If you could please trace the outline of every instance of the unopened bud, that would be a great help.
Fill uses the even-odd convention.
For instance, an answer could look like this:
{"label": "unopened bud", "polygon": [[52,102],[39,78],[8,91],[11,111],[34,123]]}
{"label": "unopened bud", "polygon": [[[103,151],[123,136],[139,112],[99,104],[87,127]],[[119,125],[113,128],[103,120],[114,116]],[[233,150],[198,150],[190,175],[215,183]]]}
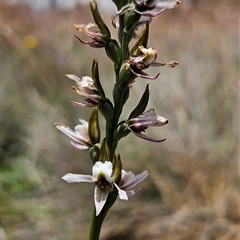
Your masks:
{"label": "unopened bud", "polygon": [[113,168],[113,174],[112,172],[113,181],[117,184],[119,184],[121,180],[122,165],[121,161],[120,154],[116,154],[114,157]]}

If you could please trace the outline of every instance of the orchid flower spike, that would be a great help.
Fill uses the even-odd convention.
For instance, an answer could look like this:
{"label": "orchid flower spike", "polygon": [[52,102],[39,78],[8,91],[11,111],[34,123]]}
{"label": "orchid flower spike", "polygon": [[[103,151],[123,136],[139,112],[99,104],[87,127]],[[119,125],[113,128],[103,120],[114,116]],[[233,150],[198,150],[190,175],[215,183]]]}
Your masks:
{"label": "orchid flower spike", "polygon": [[94,165],[92,169],[92,175],[76,174],[69,173],[63,176],[62,179],[69,183],[82,182],[95,183],[94,200],[96,211],[96,216],[98,216],[103,208],[106,202],[109,193],[111,189],[115,186],[118,191],[118,195],[120,199],[124,200],[128,200],[128,197],[133,195],[142,189],[140,188],[134,190],[130,189],[135,186],[142,181],[149,175],[149,171],[146,170],[139,174],[135,175],[131,172],[127,172],[122,169],[121,176],[121,180],[118,186],[113,180],[112,174],[113,170],[113,164],[109,161],[102,162],[98,160]]}

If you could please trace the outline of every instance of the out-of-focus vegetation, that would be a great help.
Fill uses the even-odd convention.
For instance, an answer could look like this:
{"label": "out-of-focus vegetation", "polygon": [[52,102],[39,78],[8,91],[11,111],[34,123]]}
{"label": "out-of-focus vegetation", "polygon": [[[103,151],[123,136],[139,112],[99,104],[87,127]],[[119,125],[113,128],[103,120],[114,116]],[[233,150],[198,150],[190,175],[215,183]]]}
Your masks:
{"label": "out-of-focus vegetation", "polygon": [[[152,174],[143,184],[144,190],[128,201],[118,201],[108,215],[102,231],[102,239],[106,240],[115,239],[138,240],[142,239],[187,240],[239,240],[239,95],[239,48],[238,1],[204,1],[200,4],[184,6],[184,2],[178,9],[165,12],[151,23],[150,45],[158,50],[158,61],[179,60],[179,66],[174,69],[165,68],[157,80],[150,83],[151,100],[148,107],[154,107],[159,114],[168,118],[170,123],[166,126],[148,132],[154,136],[167,138],[166,143],[154,144],[129,136],[120,143],[119,150],[122,155],[124,169],[138,172],[148,168]],[[93,20],[88,7],[77,7],[69,11],[56,10],[41,12],[34,12],[24,5],[10,6],[3,0],[2,7],[2,32],[1,85],[2,89],[1,176],[2,183],[1,198],[1,240],[67,240],[87,239],[92,205],[93,188],[87,184],[67,184],[60,179],[66,172],[83,173],[91,173],[91,163],[86,152],[77,150],[70,145],[68,138],[55,129],[54,122],[61,122],[73,127],[78,124],[78,118],[88,119],[90,109],[82,109],[69,104],[69,100],[80,100],[78,96],[71,90],[72,82],[63,75],[67,73],[74,73],[80,76],[90,75],[92,59],[99,58],[100,76],[109,95],[114,78],[111,62],[106,57],[103,49],[92,49],[81,45],[72,35],[76,33],[72,23],[87,23]],[[139,78],[131,91],[131,96],[124,113],[126,118],[136,104],[148,81]],[[104,19],[110,24],[110,16],[105,15]],[[157,73],[157,69],[152,69],[148,72]]]}

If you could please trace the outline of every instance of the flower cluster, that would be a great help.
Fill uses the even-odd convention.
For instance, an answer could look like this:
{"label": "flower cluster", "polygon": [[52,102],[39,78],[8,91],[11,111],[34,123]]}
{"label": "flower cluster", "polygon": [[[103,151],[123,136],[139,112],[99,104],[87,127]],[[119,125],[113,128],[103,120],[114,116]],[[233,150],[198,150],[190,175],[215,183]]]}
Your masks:
{"label": "flower cluster", "polygon": [[[79,24],[74,25],[78,31],[91,39],[90,41],[86,41],[81,37],[74,35],[82,44],[95,48],[103,48],[114,66],[115,77],[114,86],[112,92],[113,100],[107,98],[99,77],[98,60],[94,59],[92,65],[92,76],[87,76],[79,77],[73,74],[66,74],[67,77],[75,82],[75,85],[71,88],[84,99],[77,101],[70,101],[73,105],[81,107],[87,107],[92,109],[88,122],[79,118],[80,124],[76,126],[74,130],[64,124],[56,123],[56,127],[70,138],[71,144],[78,149],[83,150],[88,150],[93,166],[91,175],[68,173],[61,178],[69,183],[82,182],[87,182],[95,184],[94,194],[95,216],[92,221],[92,226],[90,232],[90,239],[98,239],[102,222],[108,211],[114,203],[117,197],[123,200],[128,200],[128,197],[136,194],[141,188],[133,189],[137,184],[145,179],[149,174],[149,170],[145,170],[141,173],[135,176],[132,172],[123,170],[120,154],[116,152],[119,141],[131,133],[142,139],[154,142],[162,142],[167,139],[157,139],[144,134],[149,127],[159,127],[168,124],[168,119],[157,114],[153,108],[146,110],[149,99],[149,87],[148,83],[138,103],[129,114],[129,117],[122,121],[122,111],[125,104],[129,99],[130,91],[137,78],[143,78],[147,80],[154,80],[158,77],[160,73],[155,76],[151,76],[145,71],[150,67],[160,67],[164,66],[171,67],[178,65],[178,61],[171,61],[164,63],[157,62],[157,50],[148,46],[149,27],[152,20],[167,9],[175,8],[180,4],[180,0],[112,0],[117,7],[117,11],[112,17],[113,26],[117,28],[118,34],[118,39],[112,39],[110,31],[99,12],[96,0],[89,4],[95,23]],[[105,132],[101,131],[99,120],[99,112],[106,121]],[[136,30],[141,28],[140,34],[136,37]]]}

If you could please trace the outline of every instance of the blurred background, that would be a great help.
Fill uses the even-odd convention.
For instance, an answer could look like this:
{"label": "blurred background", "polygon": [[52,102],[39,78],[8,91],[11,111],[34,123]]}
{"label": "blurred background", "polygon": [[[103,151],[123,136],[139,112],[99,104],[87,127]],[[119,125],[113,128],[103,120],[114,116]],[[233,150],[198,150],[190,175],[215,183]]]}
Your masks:
{"label": "blurred background", "polygon": [[[141,240],[145,239],[184,240],[239,240],[239,234],[239,39],[239,1],[235,0],[224,1],[190,0],[183,0],[180,7],[165,12],[151,23],[149,45],[158,51],[158,62],[177,60],[180,65],[173,69],[163,67],[158,79],[150,83],[150,100],[148,108],[154,107],[157,113],[169,119],[169,124],[160,128],[148,130],[148,134],[154,137],[167,139],[164,143],[158,144],[145,141],[130,135],[120,143],[117,151],[121,153],[124,169],[138,173],[148,168],[152,174],[142,183],[143,190],[128,201],[117,201],[109,213],[103,225],[101,236],[101,240]],[[36,0],[32,1],[3,0],[1,4],[2,11],[1,26],[1,85],[2,89],[1,146],[1,240],[84,240],[88,238],[89,225],[93,203],[93,186],[86,184],[68,184],[60,178],[68,172],[90,174],[92,165],[87,152],[78,150],[71,146],[67,137],[55,128],[54,123],[59,122],[74,128],[80,118],[88,120],[91,109],[81,109],[68,103],[72,100],[80,101],[80,97],[71,90],[73,82],[65,77],[66,72],[80,76],[91,75],[92,58],[98,58],[101,81],[110,99],[114,80],[113,68],[103,49],[94,49],[81,45],[73,35],[78,33],[72,25],[93,22],[87,1]],[[123,120],[136,105],[148,81],[141,79],[137,79],[123,114]],[[104,19],[112,31],[113,38],[117,35],[116,31],[111,25],[111,16],[116,9],[110,0],[102,0],[100,7]],[[148,74],[156,74],[160,69],[149,69]]]}

